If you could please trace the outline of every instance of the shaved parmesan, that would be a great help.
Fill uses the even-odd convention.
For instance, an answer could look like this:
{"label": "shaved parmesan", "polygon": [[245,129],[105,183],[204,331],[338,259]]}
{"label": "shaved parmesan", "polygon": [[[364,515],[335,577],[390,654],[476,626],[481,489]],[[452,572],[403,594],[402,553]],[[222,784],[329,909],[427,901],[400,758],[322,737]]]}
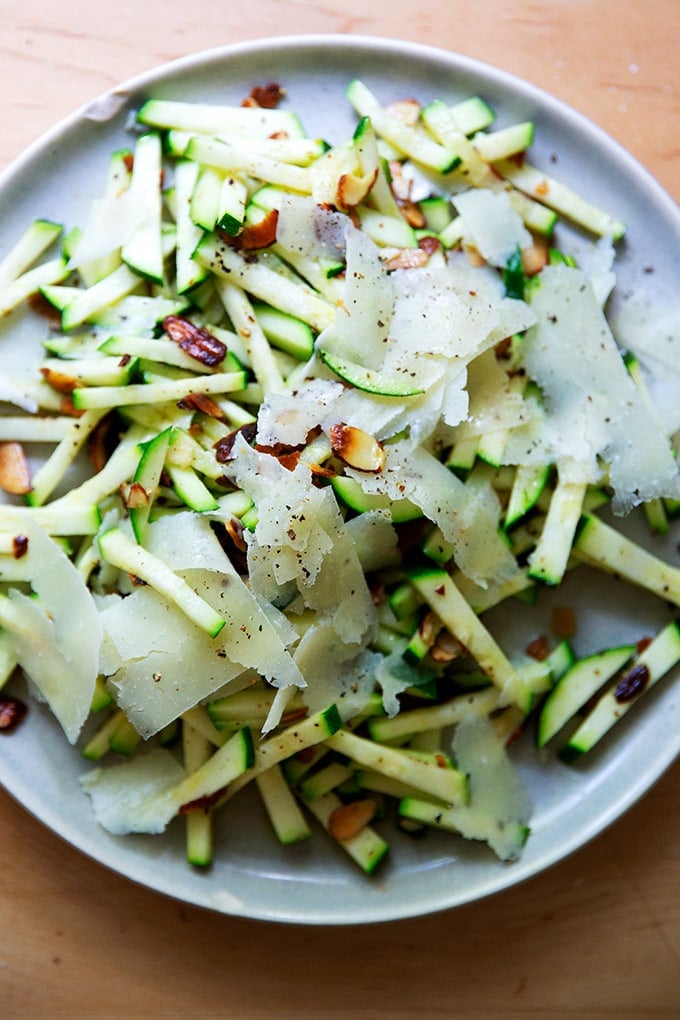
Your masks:
{"label": "shaved parmesan", "polygon": [[538,317],[538,323],[527,332],[522,348],[522,363],[542,388],[547,400],[546,416],[555,438],[560,435],[572,454],[570,436],[577,422],[584,428],[589,449],[583,459],[585,472],[592,481],[597,455],[601,456],[608,465],[610,482],[614,490],[614,511],[623,514],[641,501],[663,496],[678,498],[680,494],[680,476],[678,466],[666,436],[662,434],[627,371],[609,326],[587,277],[581,271],[564,266],[545,267],[531,294],[531,305]]}
{"label": "shaved parmesan", "polygon": [[598,300],[599,304],[604,307],[616,283],[616,275],[614,271],[614,265],[616,253],[612,238],[608,235],[603,235],[589,248],[579,254],[578,264],[588,277]]}
{"label": "shaved parmesan", "polygon": [[386,362],[399,364],[414,357],[424,359],[436,354],[449,358],[468,358],[475,354],[498,322],[497,299],[496,294],[485,293],[485,287],[471,293],[469,288],[461,287],[454,270],[449,265],[433,269],[429,268],[397,271],[394,275],[397,290],[394,318],[390,335],[395,344],[395,350],[390,349]]}
{"label": "shaved parmesan", "polygon": [[375,613],[362,568],[332,491],[316,488],[310,468],[302,462],[291,472],[275,458],[252,449],[241,439],[234,446],[233,476],[257,504],[258,521],[253,534],[247,537],[250,581],[263,597],[275,602],[286,593],[286,584],[292,584],[301,596],[305,606],[332,618],[341,638],[350,643],[360,641],[372,627]]}
{"label": "shaved parmesan", "polygon": [[331,703],[335,704],[343,720],[348,720],[363,710],[373,691],[375,683],[375,670],[382,657],[379,653],[368,651],[362,647],[344,642],[331,621],[327,619],[313,624],[304,634],[295,653],[296,664],[307,680],[307,685],[301,693],[310,713],[321,710]]}
{"label": "shaved parmesan", "polygon": [[[273,626],[271,617],[276,611],[273,607],[267,612],[263,611],[262,605],[236,573],[228,574],[204,570],[184,571],[184,577],[206,601],[226,617],[228,622],[215,640],[218,646],[217,655],[226,657],[227,663],[236,663],[242,667],[255,669],[274,686],[304,686],[304,681],[281,637],[284,628]],[[297,636],[293,628],[287,623],[285,630],[288,641],[294,640]]]}
{"label": "shaved parmesan", "polygon": [[162,727],[253,667],[275,686],[301,686],[305,682],[286,647],[298,638],[292,626],[271,605],[267,609],[242,580],[222,550],[206,518],[187,512],[160,518],[149,527],[149,548],[177,571],[197,593],[228,620],[216,638],[211,638],[149,587],[138,588],[125,598],[104,602],[100,617],[107,636],[101,666],[117,693],[118,703],[125,709],[131,722],[146,737],[159,731]]}
{"label": "shaved parmesan", "polygon": [[397,715],[400,709],[399,695],[410,688],[421,686],[432,678],[430,674],[409,664],[404,657],[403,653],[406,642],[404,641],[403,646],[398,648],[389,655],[381,657],[375,669],[375,678],[382,692],[383,707],[387,715],[392,718]]}
{"label": "shaved parmesan", "polygon": [[333,417],[333,412],[329,410],[343,391],[341,383],[322,380],[314,380],[302,384],[294,394],[269,394],[259,409],[257,439],[258,443],[265,446],[273,446],[280,444],[295,446],[305,443],[310,433],[330,416]]}
{"label": "shaved parmesan", "polygon": [[144,217],[146,212],[143,193],[129,188],[114,195],[101,199],[96,199],[91,203],[90,216],[68,264],[69,270],[76,269],[89,261],[97,259],[116,251],[124,245]]}
{"label": "shaved parmesan", "polygon": [[368,368],[379,370],[383,362],[392,314],[393,298],[391,281],[379,258],[376,245],[361,231],[351,226],[347,232],[345,292],[343,303],[336,314],[335,324],[320,334],[318,344],[337,355],[359,363]]}
{"label": "shaved parmesan", "polygon": [[365,491],[385,494],[392,499],[408,498],[423,511],[424,515],[439,526],[445,539],[453,544],[455,561],[462,571],[479,585],[506,580],[518,571],[517,563],[498,531],[499,503],[490,485],[478,484],[468,487],[432,454],[420,447],[413,448],[405,441],[386,446],[387,458],[385,469],[379,476],[367,478],[358,472],[347,471],[351,476],[363,481]]}
{"label": "shaved parmesan", "polygon": [[458,726],[453,739],[453,755],[458,767],[469,776],[469,804],[455,807],[450,810],[451,817],[460,833],[467,839],[485,840],[501,860],[516,860],[526,839],[526,827],[531,814],[531,803],[519,775],[487,716],[465,718]]}
{"label": "shaved parmesan", "polygon": [[496,358],[493,351],[487,351],[471,363],[468,372],[468,390],[470,394],[470,405],[466,420],[459,431],[459,435],[479,435],[500,429],[518,427],[528,419],[528,413],[522,391],[526,381],[521,376],[509,374],[503,363]]}
{"label": "shaved parmesan", "polygon": [[161,748],[154,748],[136,759],[106,768],[96,768],[80,777],[80,785],[91,799],[94,816],[99,824],[114,835],[137,833],[157,834],[163,832],[177,811],[177,804],[172,791],[185,776],[184,770],[169,752]]}
{"label": "shaved parmesan", "polygon": [[346,214],[321,206],[312,197],[290,193],[283,196],[278,205],[278,215],[276,239],[278,245],[292,252],[298,252],[316,258],[344,258],[345,237],[350,221]]}
{"label": "shaved parmesan", "polygon": [[353,543],[363,571],[367,573],[390,566],[397,566],[401,561],[401,555],[398,549],[398,536],[390,520],[389,512],[378,510],[370,510],[362,513],[346,522],[347,531]]}
{"label": "shaved parmesan", "polygon": [[680,402],[677,397],[680,390],[680,312],[673,304],[674,296],[655,295],[653,299],[631,299],[612,316],[614,333],[623,348],[633,353],[640,359],[645,371],[646,382],[652,397],[654,412],[665,434],[671,438],[680,428]]}
{"label": "shaved parmesan", "polygon": [[35,395],[36,389],[34,382],[26,380],[24,385],[18,377],[11,379],[3,374],[0,378],[0,401],[8,403],[20,408],[28,413],[36,413],[38,409],[38,402]]}
{"label": "shaved parmesan", "polygon": [[152,589],[145,586],[109,605],[101,612],[101,622],[115,655],[108,651],[101,663],[101,668],[116,694],[117,701],[137,730],[146,738],[156,733],[174,719],[243,673],[244,667],[227,659],[221,647]]}
{"label": "shaved parmesan", "polygon": [[75,742],[89,713],[97,675],[102,629],[95,606],[79,572],[55,542],[27,516],[3,509],[0,513],[0,530],[27,537],[27,551],[23,559],[25,574],[37,596],[37,601],[11,588],[8,595],[12,620],[5,620],[9,643],[16,661],[23,667],[42,699],[46,701],[62,726],[69,742]]}
{"label": "shaved parmesan", "polygon": [[524,226],[521,216],[514,209],[506,192],[479,188],[467,191],[454,197],[453,201],[464,221],[465,237],[491,265],[502,267],[516,249],[528,247],[533,242],[530,233]]}

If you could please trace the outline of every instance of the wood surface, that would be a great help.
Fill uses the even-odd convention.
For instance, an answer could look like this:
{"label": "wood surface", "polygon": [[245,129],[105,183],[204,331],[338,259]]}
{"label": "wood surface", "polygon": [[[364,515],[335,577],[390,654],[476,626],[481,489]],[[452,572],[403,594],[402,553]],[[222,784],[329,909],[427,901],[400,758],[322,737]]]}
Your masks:
{"label": "wood surface", "polygon": [[[109,872],[60,841],[5,794],[0,794],[0,1017],[283,1017],[287,1018],[534,1017],[672,1018],[680,1015],[680,846],[678,787],[680,764],[676,764],[643,800],[599,838],[568,859],[521,886],[474,905],[418,919],[364,927],[325,929],[280,926],[213,915],[149,892]],[[563,0],[397,3],[393,0],[324,0],[253,0],[248,4],[223,5],[212,0],[58,4],[37,0],[0,0],[0,170],[55,121],[120,81],[167,60],[208,47],[260,36],[315,32],[380,35],[438,45],[483,60],[528,79],[587,114],[642,161],[676,200],[680,199],[680,76],[679,72],[680,0]]]}

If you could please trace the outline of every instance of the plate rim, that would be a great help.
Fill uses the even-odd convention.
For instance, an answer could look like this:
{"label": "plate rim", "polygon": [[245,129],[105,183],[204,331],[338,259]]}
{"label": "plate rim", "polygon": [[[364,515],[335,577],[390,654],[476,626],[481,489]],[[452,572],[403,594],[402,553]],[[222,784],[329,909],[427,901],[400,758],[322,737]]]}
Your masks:
{"label": "plate rim", "polygon": [[131,94],[162,78],[168,78],[206,63],[215,63],[264,50],[283,51],[293,48],[309,49],[350,47],[368,51],[378,49],[382,52],[406,53],[411,57],[454,64],[468,73],[485,75],[506,84],[514,90],[537,98],[543,107],[554,109],[577,124],[580,129],[597,137],[610,151],[615,152],[647,178],[646,183],[657,192],[657,198],[668,202],[671,215],[680,219],[679,205],[642,161],[597,123],[580,110],[528,79],[491,63],[447,48],[388,35],[357,33],[309,32],[257,37],[198,50],[160,63],[128,77],[80,104],[35,138],[0,171],[0,188],[27,162],[67,130],[85,119],[104,121],[110,118],[104,111],[109,103],[127,102]]}
{"label": "plate rim", "polygon": [[[568,119],[585,137],[591,137],[634,172],[680,230],[680,211],[675,201],[640,160],[583,113],[533,83],[495,65],[440,47],[382,35],[312,33],[265,36],[200,50],[157,65],[128,78],[74,109],[35,139],[0,172],[0,194],[28,165],[85,120],[106,121],[129,103],[132,96],[167,80],[216,64],[237,60],[251,53],[330,49],[338,54],[347,50],[400,54],[425,63],[436,63],[493,81],[495,85],[535,101],[543,111]],[[81,834],[70,832],[66,819],[53,809],[49,822],[37,796],[33,802],[25,800],[20,777],[6,774],[6,764],[0,759],[0,779],[5,790],[26,810],[67,844],[125,879],[170,897],[228,915],[273,922],[319,925],[340,925],[376,923],[422,916],[477,902],[529,880],[566,859],[600,835],[649,792],[680,754],[680,732],[674,745],[669,741],[651,774],[647,773],[585,828],[526,868],[521,860],[512,866],[512,877],[499,868],[496,879],[485,891],[458,894],[456,898],[423,904],[414,901],[380,912],[373,901],[363,916],[311,916],[303,910],[273,913],[264,911],[221,909],[206,897],[189,899],[170,890],[161,878],[153,882],[148,875],[142,878],[116,865],[114,849],[105,854]]]}

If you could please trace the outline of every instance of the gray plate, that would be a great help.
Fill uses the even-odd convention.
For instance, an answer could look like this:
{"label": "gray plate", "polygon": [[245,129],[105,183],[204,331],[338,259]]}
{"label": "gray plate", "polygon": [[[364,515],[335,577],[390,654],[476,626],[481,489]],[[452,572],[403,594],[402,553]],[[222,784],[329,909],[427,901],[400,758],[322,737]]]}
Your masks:
{"label": "gray plate", "polygon": [[[46,825],[83,852],[130,879],[174,897],[229,914],[280,921],[316,924],[364,923],[418,915],[475,900],[531,877],[592,839],[639,798],[672,762],[680,749],[680,685],[668,678],[648,695],[593,756],[574,769],[559,764],[550,752],[537,756],[528,737],[517,749],[517,758],[534,802],[533,830],[520,863],[502,865],[485,848],[434,832],[422,842],[391,834],[391,860],[377,878],[367,880],[321,832],[307,844],[285,849],[275,844],[256,798],[245,794],[228,805],[220,820],[217,862],[207,874],[196,872],[184,864],[182,823],[175,823],[165,837],[112,837],[97,827],[77,781],[84,763],[67,744],[48,713],[33,707],[28,721],[1,745],[0,778],[9,792]],[[629,224],[627,240],[621,247],[619,294],[655,287],[655,295],[672,294],[680,242],[680,217],[674,203],[628,154],[584,118],[533,87],[485,65],[428,47],[372,38],[312,35],[252,42],[183,59],[125,84],[72,116],[35,144],[0,177],[1,239],[16,237],[33,216],[51,217],[71,226],[81,222],[89,200],[98,194],[111,150],[126,143],[129,112],[148,96],[239,103],[253,85],[275,80],[286,86],[289,107],[299,112],[309,133],[336,142],[347,138],[356,120],[342,93],[351,77],[362,77],[385,101],[413,96],[423,101],[441,97],[451,101],[473,94],[483,95],[497,112],[499,126],[527,118],[536,121],[537,137],[532,159]],[[525,638],[546,628],[552,601],[578,606],[580,653],[652,632],[670,617],[658,600],[600,576],[580,570],[557,596],[548,594],[530,617],[519,604],[498,615],[504,641],[521,646]],[[661,553],[671,557],[671,544],[655,543]],[[583,249],[586,241],[572,234],[568,241]],[[9,344],[25,332],[18,321]]]}

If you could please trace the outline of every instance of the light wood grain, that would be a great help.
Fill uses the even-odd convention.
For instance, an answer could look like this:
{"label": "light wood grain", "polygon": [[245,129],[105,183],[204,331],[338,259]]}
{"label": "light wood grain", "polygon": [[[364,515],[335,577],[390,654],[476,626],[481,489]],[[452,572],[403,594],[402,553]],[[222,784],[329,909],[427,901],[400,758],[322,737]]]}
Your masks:
{"label": "light wood grain", "polygon": [[[487,901],[431,917],[364,928],[316,929],[283,927],[216,916],[138,888],[81,856],[36,822],[6,795],[0,797],[0,1015],[10,1017],[207,1016],[307,1018],[583,1017],[670,1018],[680,1014],[680,835],[678,824],[680,765],[676,765],[639,804],[600,838],[545,874]],[[680,16],[679,0],[542,0],[513,4],[492,0],[483,5],[439,0],[423,4],[374,1],[251,0],[247,5],[220,5],[213,0],[56,4],[40,0],[0,1],[0,169],[52,124],[111,86],[161,62],[200,49],[257,36],[309,32],[366,33],[431,43],[481,59],[531,80],[588,115],[640,159],[676,199],[680,199],[680,108],[677,45]]]}
{"label": "light wood grain", "polygon": [[141,4],[126,0],[116,4],[114,16],[96,3],[80,5],[77,18],[65,15],[60,5],[34,0],[19,4],[3,0],[0,39],[3,129],[0,138],[0,167],[60,118],[122,80],[189,52],[266,35],[319,32],[360,33],[401,38],[443,47],[495,65],[528,80],[574,106],[603,127],[655,173],[660,182],[677,197],[677,163],[680,152],[680,104],[675,46],[680,28],[680,5],[674,0],[618,3],[614,0],[540,0],[509,5],[501,0],[488,0],[481,10],[476,4],[444,2],[402,5],[390,0],[375,0],[370,5],[354,0],[317,5],[307,0],[254,0],[245,18],[238,4],[220,7],[212,0],[194,0],[189,11],[179,0]]}

